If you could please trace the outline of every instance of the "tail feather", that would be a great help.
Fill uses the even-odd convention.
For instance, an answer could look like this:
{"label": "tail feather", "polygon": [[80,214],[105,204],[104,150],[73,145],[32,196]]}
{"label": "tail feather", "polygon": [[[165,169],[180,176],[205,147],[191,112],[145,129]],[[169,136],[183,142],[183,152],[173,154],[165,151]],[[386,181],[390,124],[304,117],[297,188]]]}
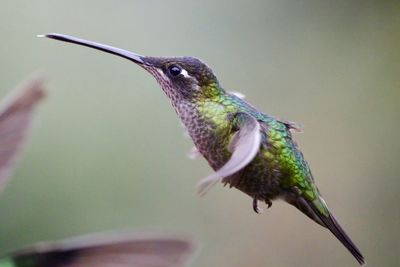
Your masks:
{"label": "tail feather", "polygon": [[360,264],[361,265],[365,265],[366,263],[362,254],[343,229],[339,224],[333,215],[328,211],[327,210],[327,215],[321,213],[319,209],[313,204],[315,203],[309,203],[311,208],[323,224],[323,226],[330,230],[335,236],[348,250],[356,259]]}

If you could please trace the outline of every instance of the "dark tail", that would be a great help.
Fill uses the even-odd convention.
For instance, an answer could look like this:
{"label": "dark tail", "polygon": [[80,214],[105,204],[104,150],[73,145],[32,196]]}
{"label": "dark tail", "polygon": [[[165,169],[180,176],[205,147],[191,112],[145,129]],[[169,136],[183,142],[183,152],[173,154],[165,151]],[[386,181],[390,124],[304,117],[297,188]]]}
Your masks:
{"label": "dark tail", "polygon": [[[366,264],[364,257],[356,246],[342,228],[337,221],[334,216],[330,213],[328,209],[326,208],[327,214],[322,214],[317,204],[316,206],[314,202],[309,203],[311,208],[317,216],[322,223],[322,225],[330,230],[335,236],[348,250],[356,259],[362,266]],[[324,202],[325,201],[317,200],[319,202],[326,207]]]}
{"label": "dark tail", "polygon": [[294,197],[286,199],[289,203],[297,207],[301,211],[313,220],[323,226],[330,230],[335,236],[349,251],[356,259],[361,265],[365,265],[365,261],[363,256],[359,250],[342,228],[336,220],[334,216],[330,213],[323,199],[319,197],[313,201],[309,201],[302,197],[292,198]]}

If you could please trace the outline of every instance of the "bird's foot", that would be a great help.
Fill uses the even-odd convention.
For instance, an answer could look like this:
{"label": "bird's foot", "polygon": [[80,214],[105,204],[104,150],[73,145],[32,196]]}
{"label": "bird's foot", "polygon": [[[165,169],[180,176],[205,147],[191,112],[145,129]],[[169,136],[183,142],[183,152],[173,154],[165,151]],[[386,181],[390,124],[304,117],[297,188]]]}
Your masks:
{"label": "bird's foot", "polygon": [[[262,213],[264,210],[262,208],[258,207],[258,202],[257,198],[254,198],[253,201],[253,210],[258,214]],[[272,204],[271,200],[267,199],[266,201],[265,199],[265,203],[266,203],[268,207],[266,208],[270,208],[272,205]]]}
{"label": "bird's foot", "polygon": [[258,207],[258,202],[257,198],[254,198],[253,201],[253,208],[254,212],[256,212],[258,214],[262,213],[263,211],[264,210]]}
{"label": "bird's foot", "polygon": [[265,202],[266,203],[268,207],[267,206],[268,210],[272,205],[272,201],[270,199],[266,199]]}

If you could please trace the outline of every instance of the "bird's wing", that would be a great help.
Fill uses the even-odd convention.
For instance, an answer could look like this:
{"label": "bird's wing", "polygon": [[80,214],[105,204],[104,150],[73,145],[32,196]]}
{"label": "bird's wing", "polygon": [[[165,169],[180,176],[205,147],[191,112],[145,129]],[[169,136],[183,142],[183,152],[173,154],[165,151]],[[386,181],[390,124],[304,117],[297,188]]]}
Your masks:
{"label": "bird's wing", "polygon": [[253,159],[259,151],[261,140],[260,123],[252,116],[246,113],[237,113],[234,119],[236,122],[235,124],[239,130],[233,135],[228,147],[232,154],[230,159],[226,162],[227,163],[214,173],[202,179],[198,184],[198,191],[200,195],[204,195],[206,193],[217,183],[222,181],[226,177],[233,175],[248,165]]}
{"label": "bird's wing", "polygon": [[245,99],[245,95],[244,94],[237,91],[230,91],[229,93],[239,98],[240,99]]}
{"label": "bird's wing", "polygon": [[304,125],[301,123],[299,123],[283,119],[273,116],[274,117],[269,116],[278,122],[283,124],[286,128],[286,129],[292,131],[290,132],[303,133],[304,131]]}
{"label": "bird's wing", "polygon": [[126,267],[130,266],[141,267],[178,267],[183,265],[188,260],[188,256],[193,252],[193,242],[188,239],[169,237],[161,237],[157,235],[152,235],[129,233],[114,234],[102,234],[80,237],[65,241],[49,243],[40,243],[34,246],[11,255],[15,267],[54,267],[58,266],[69,267]]}
{"label": "bird's wing", "polygon": [[197,148],[195,146],[191,148],[191,150],[187,153],[187,157],[192,160],[195,160],[196,159],[201,155]]}
{"label": "bird's wing", "polygon": [[5,187],[6,182],[12,171],[18,158],[18,154],[22,147],[25,140],[32,121],[33,113],[36,104],[44,97],[45,93],[42,79],[38,78],[29,81],[22,85],[20,89],[13,92],[0,104],[0,185],[0,190]]}
{"label": "bird's wing", "polygon": [[288,129],[294,132],[301,133],[305,132],[304,131],[304,125],[300,123],[284,120],[280,120]]}

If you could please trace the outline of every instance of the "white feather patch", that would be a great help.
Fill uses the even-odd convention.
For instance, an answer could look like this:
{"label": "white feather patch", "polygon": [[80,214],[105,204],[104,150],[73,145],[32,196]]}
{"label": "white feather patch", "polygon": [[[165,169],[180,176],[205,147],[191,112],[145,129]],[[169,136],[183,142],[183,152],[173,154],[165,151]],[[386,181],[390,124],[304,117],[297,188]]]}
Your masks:
{"label": "white feather patch", "polygon": [[191,78],[191,77],[186,70],[182,68],[181,71],[181,75],[185,77],[186,78]]}

